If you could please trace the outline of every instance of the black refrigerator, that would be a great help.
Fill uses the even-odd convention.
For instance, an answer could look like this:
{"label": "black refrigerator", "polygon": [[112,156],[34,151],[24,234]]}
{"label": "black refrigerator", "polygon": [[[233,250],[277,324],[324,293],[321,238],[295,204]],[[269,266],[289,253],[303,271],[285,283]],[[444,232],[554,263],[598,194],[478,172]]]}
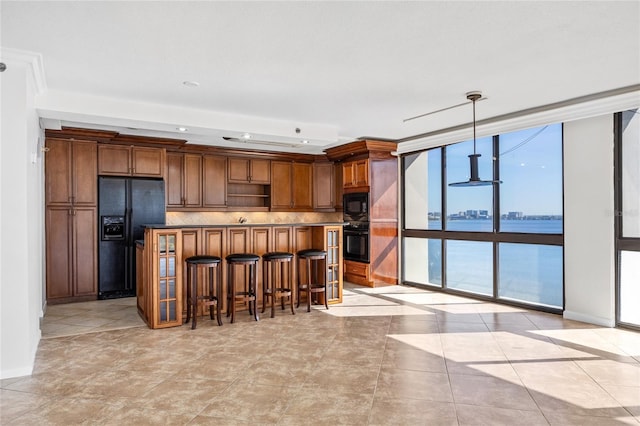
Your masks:
{"label": "black refrigerator", "polygon": [[99,177],[98,187],[99,195],[99,202],[98,206],[99,214],[99,240],[98,299],[108,299],[113,298],[135,296],[135,241],[144,239],[144,225],[155,224],[165,224],[165,204],[164,181],[160,179],[148,179],[113,177]]}

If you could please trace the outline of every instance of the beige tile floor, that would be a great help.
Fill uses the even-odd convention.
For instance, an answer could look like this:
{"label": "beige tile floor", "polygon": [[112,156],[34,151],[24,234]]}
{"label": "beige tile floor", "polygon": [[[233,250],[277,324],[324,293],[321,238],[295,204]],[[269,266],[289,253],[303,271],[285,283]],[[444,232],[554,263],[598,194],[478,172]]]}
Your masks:
{"label": "beige tile floor", "polygon": [[295,316],[279,310],[273,320],[266,315],[256,324],[244,312],[234,324],[215,325],[215,321],[200,320],[196,331],[186,327],[150,331],[137,317],[133,298],[49,307],[43,323],[43,334],[32,376],[0,381],[0,425],[150,425],[163,424],[270,425],[616,425],[640,423],[640,333],[566,321],[562,317],[401,286],[374,289],[347,286],[343,304],[331,306],[329,312],[315,306],[310,314],[300,309]]}

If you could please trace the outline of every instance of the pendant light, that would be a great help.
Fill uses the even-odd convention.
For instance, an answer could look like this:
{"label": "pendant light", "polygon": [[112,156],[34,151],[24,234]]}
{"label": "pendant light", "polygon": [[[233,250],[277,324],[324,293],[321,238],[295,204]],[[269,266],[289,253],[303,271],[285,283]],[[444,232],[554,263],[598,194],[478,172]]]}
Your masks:
{"label": "pendant light", "polygon": [[497,183],[502,183],[498,180],[482,180],[479,178],[478,167],[478,158],[482,155],[476,153],[476,121],[475,104],[482,96],[480,91],[476,91],[466,93],[466,98],[472,102],[473,110],[473,154],[469,155],[470,165],[470,177],[468,181],[450,183],[449,186],[456,187],[483,186],[488,186]]}

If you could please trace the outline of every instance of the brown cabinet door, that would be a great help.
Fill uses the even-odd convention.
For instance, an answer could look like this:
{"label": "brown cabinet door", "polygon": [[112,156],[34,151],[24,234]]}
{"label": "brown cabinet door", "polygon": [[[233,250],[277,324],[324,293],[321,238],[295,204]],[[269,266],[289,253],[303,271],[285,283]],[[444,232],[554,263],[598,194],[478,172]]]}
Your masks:
{"label": "brown cabinet door", "polygon": [[292,245],[293,241],[292,227],[273,227],[273,251],[282,252],[288,252],[293,253],[293,249]]}
{"label": "brown cabinet door", "polygon": [[330,163],[314,163],[313,168],[313,206],[315,210],[333,209],[335,204],[334,201],[334,193],[335,189],[334,184],[334,166]]}
{"label": "brown cabinet door", "polygon": [[225,244],[226,240],[226,234],[227,230],[224,228],[205,228],[202,230],[203,250],[202,254],[221,257],[222,261],[219,266],[222,270],[218,271],[222,274],[222,295],[219,295],[219,300],[222,305],[223,310],[226,312],[227,279],[225,278],[226,274],[226,264],[224,258],[226,252],[226,248]]}
{"label": "brown cabinet door", "polygon": [[251,253],[261,256],[267,252],[271,251],[271,227],[251,227]]}
{"label": "brown cabinet door", "polygon": [[296,252],[307,249],[313,248],[312,235],[312,228],[304,226],[305,227],[295,227],[293,236],[294,240],[294,251]]}
{"label": "brown cabinet door", "polygon": [[45,160],[46,205],[69,205],[72,201],[72,178],[73,168],[71,167],[72,159],[72,143],[66,140],[46,139],[46,146],[47,150]]}
{"label": "brown cabinet door", "polygon": [[[199,254],[200,233],[200,229],[182,229],[181,235],[182,241],[182,255],[183,261],[180,266],[180,270],[183,277],[183,295],[186,295],[183,299],[183,311],[186,312],[187,305],[188,301],[186,297],[187,292],[186,285],[187,287],[186,259],[189,257],[194,256]],[[197,281],[198,285],[198,295],[203,295],[208,294],[208,287],[205,282],[204,276],[199,270]],[[198,305],[198,315],[203,315],[203,305]]]}
{"label": "brown cabinet door", "polygon": [[226,252],[225,241],[226,243],[225,233],[226,235],[226,229],[222,228],[205,228],[203,231],[204,250],[203,254],[208,255],[217,256],[222,258]]}
{"label": "brown cabinet door", "polygon": [[[239,227],[235,228],[228,228],[227,241],[227,254],[244,253],[250,253],[251,247],[251,238],[250,229],[246,227]],[[229,275],[226,275],[226,279],[227,285],[233,285],[237,291],[243,291],[246,282],[245,279],[248,279],[248,273],[240,273],[244,268],[240,266],[236,265],[235,273],[233,282],[230,282]],[[238,303],[236,306],[237,309],[244,309],[243,303]]]}
{"label": "brown cabinet door", "polygon": [[355,185],[354,174],[355,162],[346,162],[342,164],[342,169],[343,187],[346,188],[354,187]]}
{"label": "brown cabinet door", "polygon": [[241,158],[228,158],[228,182],[233,183],[248,183],[250,174],[249,166],[250,160]]}
{"label": "brown cabinet door", "polygon": [[250,182],[256,184],[267,184],[267,185],[271,183],[270,168],[270,160],[264,160],[254,159],[250,161],[250,175],[249,173]]}
{"label": "brown cabinet door", "polygon": [[368,159],[345,162],[342,167],[343,175],[343,188],[364,187],[369,186],[369,181]]}
{"label": "brown cabinet door", "polygon": [[227,252],[228,254],[241,253],[250,253],[250,237],[249,228],[243,227],[232,227],[228,229],[227,245],[228,249]]}
{"label": "brown cabinet door", "polygon": [[131,151],[131,175],[141,177],[153,177],[160,178],[164,177],[165,161],[165,149],[159,148],[133,147]]}
{"label": "brown cabinet door", "polygon": [[130,159],[131,147],[127,146],[113,145],[98,145],[98,175],[117,175],[115,176],[131,175],[131,170]]}
{"label": "brown cabinet door", "polygon": [[292,172],[291,191],[293,198],[293,208],[298,211],[311,211],[313,208],[313,180],[312,182],[313,171],[312,164],[308,163],[292,163]]}
{"label": "brown cabinet door", "polygon": [[291,190],[293,175],[293,170],[290,162],[271,161],[271,176],[272,180],[271,191],[271,210],[289,210],[293,208],[293,199]]}
{"label": "brown cabinet door", "polygon": [[97,208],[93,207],[88,207],[84,208],[74,208],[72,213],[73,223],[73,273],[74,279],[73,292],[73,296],[91,296],[97,294]]}
{"label": "brown cabinet door", "polygon": [[97,142],[85,141],[74,141],[47,139],[46,145],[49,150],[46,156],[45,170],[46,200],[47,205],[68,205],[72,204],[90,206],[95,206],[97,202]]}
{"label": "brown cabinet door", "polygon": [[202,203],[202,156],[195,154],[184,154],[184,161],[183,177],[184,187],[184,207],[200,207]]}
{"label": "brown cabinet door", "polygon": [[368,171],[368,160],[359,160],[355,162],[354,172],[354,176],[355,186],[359,187],[364,186],[369,186]]}
{"label": "brown cabinet door", "polygon": [[97,206],[97,143],[88,141],[74,141],[72,150],[73,172],[73,204],[76,206]]}
{"label": "brown cabinet door", "polygon": [[71,207],[48,207],[46,211],[46,295],[47,299],[53,299],[67,297],[73,296],[72,283],[71,259],[72,257],[72,232]]}
{"label": "brown cabinet door", "polygon": [[183,197],[183,154],[179,153],[167,153],[166,159],[167,163],[167,175],[165,183],[166,199],[167,207],[182,207],[184,202]]}
{"label": "brown cabinet door", "polygon": [[334,183],[335,185],[335,197],[334,201],[336,210],[343,210],[343,168],[338,165],[334,167],[335,177]]}
{"label": "brown cabinet door", "polygon": [[228,182],[235,183],[271,184],[270,172],[270,160],[235,158],[228,158]]}
{"label": "brown cabinet door", "polygon": [[203,157],[203,207],[225,207],[227,203],[226,185],[227,167],[227,158],[219,156],[205,155]]}

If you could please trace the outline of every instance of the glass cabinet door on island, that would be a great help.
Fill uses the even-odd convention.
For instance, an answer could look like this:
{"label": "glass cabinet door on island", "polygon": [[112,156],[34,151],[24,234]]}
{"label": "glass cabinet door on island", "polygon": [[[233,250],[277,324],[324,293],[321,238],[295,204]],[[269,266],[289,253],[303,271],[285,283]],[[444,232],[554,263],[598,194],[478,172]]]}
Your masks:
{"label": "glass cabinet door on island", "polygon": [[321,227],[313,227],[313,247],[321,248],[327,252],[326,265],[327,293],[327,304],[333,304],[342,303],[343,277],[343,269],[342,246],[341,246],[343,230],[342,226],[325,226]]}
{"label": "glass cabinet door on island", "polygon": [[182,276],[181,272],[182,256],[181,238],[179,230],[153,230],[153,281],[159,284],[152,289],[152,314],[150,319],[152,323],[152,328],[170,327],[182,324]]}
{"label": "glass cabinet door on island", "polygon": [[328,303],[342,303],[342,270],[341,266],[342,256],[342,252],[340,243],[342,240],[342,226],[337,227],[325,227],[326,239],[327,263],[327,280],[328,286],[327,291]]}

